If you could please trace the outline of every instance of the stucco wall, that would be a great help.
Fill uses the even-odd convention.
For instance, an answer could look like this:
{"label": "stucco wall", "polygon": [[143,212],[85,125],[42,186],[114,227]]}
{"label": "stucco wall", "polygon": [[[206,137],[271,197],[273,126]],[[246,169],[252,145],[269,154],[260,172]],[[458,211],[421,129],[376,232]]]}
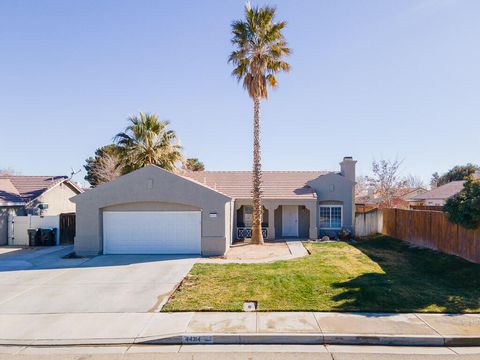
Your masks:
{"label": "stucco wall", "polygon": [[9,212],[8,208],[0,208],[0,245],[6,245],[8,241],[8,218]]}
{"label": "stucco wall", "polygon": [[42,211],[42,215],[46,216],[57,215],[64,213],[75,212],[76,207],[74,203],[70,199],[78,194],[78,190],[74,189],[67,183],[62,183],[58,185],[47,191],[31,203],[28,207],[32,208],[36,206],[40,203],[48,203],[48,210]]}
{"label": "stucco wall", "polygon": [[299,206],[298,213],[298,225],[299,237],[302,238],[308,238],[309,236],[310,214],[308,209],[304,206]]}
{"label": "stucco wall", "polygon": [[444,199],[429,199],[424,201],[424,205],[429,206],[444,206],[446,202]]}
{"label": "stucco wall", "polygon": [[[103,248],[103,236],[102,232],[103,210],[121,209],[124,211],[129,208],[140,211],[149,209],[164,210],[179,209],[202,210],[202,255],[223,255],[228,248],[231,238],[231,227],[230,220],[226,218],[231,216],[230,203],[230,198],[204,186],[171,173],[155,166],[148,166],[121,177],[109,183],[101,185],[72,199],[77,204],[76,213],[76,227],[75,252],[81,255],[92,255],[101,253]],[[212,213],[217,213],[216,217],[209,216]]]}
{"label": "stucco wall", "polygon": [[135,203],[119,204],[105,207],[102,211],[122,211],[120,212],[129,211],[195,211],[202,210],[197,207],[187,205],[171,203],[159,202],[137,202]]}
{"label": "stucco wall", "polygon": [[282,206],[280,206],[274,210],[274,224],[275,234],[277,238],[281,238],[282,236]]}
{"label": "stucco wall", "polygon": [[[327,204],[330,202],[336,204],[343,204],[343,226],[353,231],[354,227],[355,206],[354,205],[354,193],[355,183],[341,175],[335,174],[331,174],[325,175],[309,182],[309,185],[314,189],[317,194],[317,205],[318,206],[322,203]],[[317,228],[319,223],[319,216],[316,216]],[[317,206],[317,214],[318,214],[318,207]]]}

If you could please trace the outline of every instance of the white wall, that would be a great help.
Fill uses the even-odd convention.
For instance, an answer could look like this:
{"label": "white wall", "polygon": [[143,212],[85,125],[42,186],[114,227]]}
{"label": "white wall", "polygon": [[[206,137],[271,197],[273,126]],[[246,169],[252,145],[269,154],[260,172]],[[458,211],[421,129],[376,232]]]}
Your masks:
{"label": "white wall", "polygon": [[364,236],[373,235],[377,233],[381,233],[383,228],[383,212],[379,208],[374,210],[366,213],[357,213],[355,217],[355,236],[360,236],[360,237]]}
{"label": "white wall", "polygon": [[28,234],[27,230],[31,228],[56,228],[56,239],[57,246],[59,243],[59,222],[60,216],[35,216],[29,215],[27,216],[9,216],[8,227],[8,245],[21,246],[28,246],[29,244]]}
{"label": "white wall", "polygon": [[428,206],[444,206],[445,204],[445,200],[441,199],[432,199],[428,200],[425,200],[425,205]]}

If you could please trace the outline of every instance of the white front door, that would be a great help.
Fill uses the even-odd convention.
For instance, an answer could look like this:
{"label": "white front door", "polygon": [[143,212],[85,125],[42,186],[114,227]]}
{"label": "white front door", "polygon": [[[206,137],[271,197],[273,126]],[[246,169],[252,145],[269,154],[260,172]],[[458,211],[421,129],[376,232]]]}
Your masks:
{"label": "white front door", "polygon": [[103,230],[104,254],[201,254],[201,213],[196,211],[142,211],[118,212],[104,211],[103,216]]}
{"label": "white front door", "polygon": [[282,236],[289,237],[287,236],[298,237],[298,205],[282,205]]}

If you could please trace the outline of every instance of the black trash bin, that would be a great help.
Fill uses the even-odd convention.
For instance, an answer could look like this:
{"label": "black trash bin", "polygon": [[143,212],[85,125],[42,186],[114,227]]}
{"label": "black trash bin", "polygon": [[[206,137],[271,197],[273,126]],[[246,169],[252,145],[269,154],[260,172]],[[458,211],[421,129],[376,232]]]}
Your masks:
{"label": "black trash bin", "polygon": [[36,246],[38,241],[38,229],[27,229],[29,241],[29,246]]}
{"label": "black trash bin", "polygon": [[52,246],[56,245],[55,238],[55,230],[57,229],[51,228],[40,228],[39,230],[38,228],[39,234],[39,246]]}

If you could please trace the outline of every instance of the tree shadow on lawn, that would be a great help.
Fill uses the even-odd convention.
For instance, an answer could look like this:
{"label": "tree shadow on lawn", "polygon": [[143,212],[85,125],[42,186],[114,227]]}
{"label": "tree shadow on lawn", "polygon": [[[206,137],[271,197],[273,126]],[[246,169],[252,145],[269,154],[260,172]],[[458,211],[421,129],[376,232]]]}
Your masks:
{"label": "tree shadow on lawn", "polygon": [[347,281],[334,283],[332,287],[345,290],[332,298],[339,304],[335,308],[340,311],[391,312],[436,312],[457,313],[480,312],[480,265],[471,263],[458,257],[444,254],[430,250],[411,247],[405,242],[383,236],[376,236],[369,239],[361,240],[354,246],[369,258],[380,266],[384,273],[366,273]]}

